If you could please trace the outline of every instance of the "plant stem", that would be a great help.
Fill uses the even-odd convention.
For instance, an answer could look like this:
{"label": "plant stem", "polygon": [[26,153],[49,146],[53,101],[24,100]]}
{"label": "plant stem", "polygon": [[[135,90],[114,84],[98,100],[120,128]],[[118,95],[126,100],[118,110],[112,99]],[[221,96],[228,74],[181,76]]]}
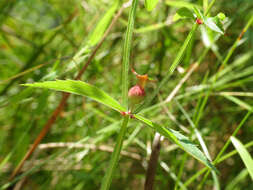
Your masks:
{"label": "plant stem", "polygon": [[210,3],[206,10],[204,15],[206,15],[204,16],[208,15],[209,12],[216,1],[217,0],[212,0],[212,2],[210,2]]}
{"label": "plant stem", "polygon": [[154,185],[156,170],[159,157],[161,147],[161,143],[160,141],[161,135],[159,133],[155,133],[155,136],[152,145],[152,151],[150,157],[150,159],[148,163],[148,168],[146,173],[145,184],[144,190],[152,190],[154,189]]}
{"label": "plant stem", "polygon": [[[236,134],[237,134],[239,130],[243,125],[251,114],[252,112],[253,111],[248,111],[244,118],[243,119],[232,134],[231,136],[236,136]],[[217,162],[228,147],[231,142],[230,138],[229,138],[219,153],[214,161],[214,164],[218,163]]]}
{"label": "plant stem", "polygon": [[[132,38],[134,27],[134,23],[138,1],[139,0],[133,0],[131,8],[129,15],[127,29],[124,43],[123,52],[123,56],[122,77],[122,97],[123,105],[127,110],[128,106],[128,80],[129,62],[131,46]],[[110,187],[112,180],[113,175],[118,162],[122,146],[126,131],[129,118],[129,115],[126,115],[124,119],[121,127],[120,132],[117,138],[116,144],[110,160],[109,166],[103,179],[102,184],[100,189],[103,190],[108,190]]]}
{"label": "plant stem", "polygon": [[121,151],[124,138],[126,131],[129,118],[129,116],[126,116],[123,121],[120,131],[120,132],[117,138],[116,145],[113,152],[110,160],[109,167],[106,172],[106,174],[103,179],[102,184],[100,189],[103,190],[108,190],[110,187],[113,175],[115,168],[117,165],[119,159],[120,151]]}
{"label": "plant stem", "polygon": [[226,56],[224,60],[219,68],[215,78],[215,79],[214,83],[219,77],[220,71],[226,66],[228,62],[235,50],[238,46],[238,44],[242,38],[245,33],[253,22],[253,16],[251,16],[251,17],[248,21],[244,28],[243,28],[241,32],[234,43],[233,44]]}
{"label": "plant stem", "polygon": [[129,14],[127,30],[126,32],[124,44],[123,49],[123,58],[122,79],[122,95],[123,105],[127,110],[128,108],[128,79],[129,63],[130,53],[132,38],[133,34],[135,17],[136,13],[137,3],[138,5],[138,0],[134,0],[132,3],[132,6]]}

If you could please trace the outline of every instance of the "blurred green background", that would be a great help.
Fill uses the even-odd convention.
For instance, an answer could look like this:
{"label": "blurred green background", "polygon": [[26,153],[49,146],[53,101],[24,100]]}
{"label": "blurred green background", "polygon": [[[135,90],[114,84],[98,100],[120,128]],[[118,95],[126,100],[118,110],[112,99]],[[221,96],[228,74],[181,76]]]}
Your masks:
{"label": "blurred green background", "polygon": [[[61,93],[53,91],[23,87],[19,84],[59,79],[73,79],[85,62],[97,43],[91,43],[92,34],[103,15],[113,6],[113,1],[105,0],[1,0],[0,5],[0,186],[6,184],[11,173],[35,139],[60,101]],[[252,25],[247,31],[227,64],[228,71],[218,78],[213,88],[202,88],[204,83],[211,83],[211,77],[215,75],[219,66],[253,13],[253,0],[218,0],[209,13],[215,15],[222,11],[227,17],[225,35],[219,38],[196,70],[179,91],[176,98],[183,106],[191,118],[195,118],[198,113],[197,104],[209,93],[206,105],[201,113],[198,127],[205,140],[212,158],[215,157],[252,105],[253,75],[253,30]],[[121,115],[87,98],[71,95],[65,108],[42,143],[68,143],[60,147],[48,148],[39,147],[25,164],[22,171],[28,171],[24,178],[18,180],[21,189],[98,189],[107,167],[119,128]],[[134,37],[132,44],[130,64],[141,74],[147,74],[155,80],[160,81],[165,75],[192,26],[194,21],[187,19],[174,22],[170,20],[180,7],[170,1],[161,0],[151,13],[144,8],[144,1],[139,1],[136,18]],[[122,50],[129,11],[128,7],[118,20],[82,77],[83,81],[90,83],[105,91],[117,100],[121,102],[121,74]],[[124,149],[110,189],[143,189],[148,160],[154,135],[154,131],[133,120],[129,123]],[[240,157],[236,155],[227,159],[218,165],[221,189],[253,190],[252,182]],[[170,170],[166,171],[162,165],[157,166],[155,189],[173,189],[175,181],[171,175],[178,173],[180,164],[184,158],[184,152],[178,149],[170,142],[164,139],[159,158]],[[187,128],[190,126],[185,117],[179,110],[174,101],[165,107],[159,106],[145,111],[144,116],[158,123],[179,130],[178,125],[169,118],[166,109],[170,111],[179,123]],[[201,30],[198,30],[180,65],[181,70],[186,71],[201,55],[205,47]],[[165,88],[161,89],[159,96],[152,102],[153,106],[165,99],[184,75],[177,70]],[[188,155],[181,179],[183,183],[204,166]],[[239,132],[237,136],[243,144],[252,143],[253,130],[252,126],[253,122],[251,116]],[[81,47],[85,49],[82,55],[82,61],[76,62],[73,58]],[[156,87],[158,82],[152,82],[147,85],[147,97]],[[239,98],[234,101],[223,96],[223,92],[240,92],[231,96]],[[210,174],[203,189],[212,189],[213,180]],[[202,0],[185,1],[203,8]],[[83,147],[71,148],[71,143],[82,141]],[[194,190],[202,178],[198,178],[188,188]],[[134,75],[130,74],[131,86],[136,82]],[[231,144],[226,152],[235,150]]]}

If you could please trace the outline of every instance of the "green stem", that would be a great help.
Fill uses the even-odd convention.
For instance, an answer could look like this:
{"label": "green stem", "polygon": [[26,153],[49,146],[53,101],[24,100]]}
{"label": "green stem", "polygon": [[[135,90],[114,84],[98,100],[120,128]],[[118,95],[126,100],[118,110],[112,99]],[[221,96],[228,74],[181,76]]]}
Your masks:
{"label": "green stem", "polygon": [[248,21],[244,28],[242,30],[240,34],[237,38],[235,42],[233,44],[226,56],[224,60],[219,68],[217,73],[215,77],[215,79],[213,83],[217,81],[216,80],[220,77],[219,75],[222,69],[226,66],[228,62],[235,50],[238,46],[238,44],[246,31],[247,31],[250,26],[253,22],[253,16],[251,16],[251,17]]}
{"label": "green stem", "polygon": [[251,17],[244,28],[243,29],[239,36],[238,37],[233,45],[230,49],[226,57],[221,66],[226,66],[226,65],[228,61],[232,55],[234,51],[238,45],[239,41],[240,41],[244,34],[248,29],[253,22],[253,16],[251,16]]}
{"label": "green stem", "polygon": [[[243,119],[237,127],[231,136],[236,136],[236,135],[240,129],[246,121],[252,112],[253,111],[248,111],[244,118]],[[214,164],[218,163],[217,162],[228,147],[229,146],[231,142],[230,137],[223,147],[219,153],[214,161]]]}
{"label": "green stem", "polygon": [[[138,0],[133,0],[129,16],[127,29],[123,48],[123,58],[122,79],[122,97],[123,105],[126,109],[127,111],[128,105],[128,80],[129,62],[131,46],[132,37],[134,28],[134,24]],[[109,166],[103,179],[102,184],[100,189],[103,190],[108,190],[110,187],[112,180],[113,175],[118,162],[124,138],[126,133],[127,125],[129,120],[129,116],[127,114],[124,119],[118,136],[117,139],[115,147],[110,160]]]}
{"label": "green stem", "polygon": [[120,131],[120,132],[117,138],[116,146],[114,147],[114,151],[113,151],[109,165],[109,167],[106,172],[106,175],[104,176],[100,190],[108,190],[110,187],[113,175],[114,172],[118,162],[121,149],[122,149],[122,146],[126,131],[129,118],[129,116],[126,116],[123,121]]}
{"label": "green stem", "polygon": [[208,15],[209,12],[214,4],[216,0],[212,0],[212,1],[207,8],[207,10],[205,12],[205,16]]}
{"label": "green stem", "polygon": [[127,110],[128,108],[128,80],[129,62],[130,55],[131,43],[133,34],[135,17],[136,13],[137,3],[138,5],[138,0],[134,0],[132,3],[132,5],[129,16],[128,20],[128,24],[125,39],[123,49],[123,59],[122,78],[122,93],[123,105]]}

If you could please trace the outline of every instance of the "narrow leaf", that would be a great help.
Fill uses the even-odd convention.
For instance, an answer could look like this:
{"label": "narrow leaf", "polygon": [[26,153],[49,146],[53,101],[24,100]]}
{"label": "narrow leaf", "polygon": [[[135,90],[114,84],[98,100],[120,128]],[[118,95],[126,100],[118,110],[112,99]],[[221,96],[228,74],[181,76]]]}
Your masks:
{"label": "narrow leaf", "polygon": [[111,7],[106,13],[102,19],[99,22],[89,38],[89,44],[92,46],[96,44],[102,37],[113,16],[118,7],[119,3],[119,1],[117,0],[115,0],[114,4]]}
{"label": "narrow leaf", "polygon": [[148,11],[152,11],[154,9],[158,2],[158,0],[145,0],[145,6]]}
{"label": "narrow leaf", "polygon": [[97,44],[102,38],[108,26],[111,21],[114,14],[117,9],[119,4],[119,0],[115,0],[114,4],[108,10],[99,21],[94,30],[92,31],[90,36],[89,36],[87,42],[85,39],[83,42],[81,47],[75,55],[74,55],[72,60],[67,64],[67,68],[63,71],[65,71],[65,73],[74,70],[74,68],[78,68],[78,67],[87,57],[91,50],[91,47],[97,45]]}
{"label": "narrow leaf", "polygon": [[205,156],[197,147],[196,145],[191,142],[188,138],[177,131],[164,127],[154,123],[151,121],[141,116],[136,114],[135,117],[136,118],[147,125],[155,130],[165,137],[171,140],[175,143],[182,149],[198,160],[204,164],[209,168],[213,170],[217,171],[215,167],[212,164]]}
{"label": "narrow leaf", "polygon": [[252,180],[253,180],[253,160],[250,155],[249,153],[244,146],[239,140],[232,136],[230,137],[232,138],[230,138],[234,146],[238,152],[244,163],[250,175]]}
{"label": "narrow leaf", "polygon": [[24,86],[36,87],[41,88],[51,89],[59,91],[71,93],[88,97],[111,108],[117,111],[124,111],[125,109],[114,99],[106,93],[103,91],[94,86],[87,83],[81,81],[69,80],[58,80],[56,81],[49,81],[36,83],[30,84],[24,84]]}

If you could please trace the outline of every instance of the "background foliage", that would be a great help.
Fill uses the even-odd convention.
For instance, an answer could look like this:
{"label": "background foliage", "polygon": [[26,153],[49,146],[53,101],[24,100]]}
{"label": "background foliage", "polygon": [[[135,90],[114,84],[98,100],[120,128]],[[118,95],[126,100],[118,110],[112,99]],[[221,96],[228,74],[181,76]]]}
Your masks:
{"label": "background foliage", "polygon": [[[77,72],[81,69],[121,5],[108,0],[91,1],[71,0],[64,1],[52,0],[13,0],[0,2],[0,154],[0,184],[3,189],[12,171],[25,154],[58,104],[61,97],[61,93],[45,89],[39,89],[21,86],[20,84],[59,79],[73,79]],[[225,13],[228,19],[224,22],[225,32],[209,49],[198,67],[188,79],[170,103],[158,104],[166,98],[192,66],[204,53],[208,43],[202,26],[197,30],[185,53],[181,62],[166,85],[161,88],[157,97],[152,101],[152,105],[142,111],[142,115],[159,124],[177,130],[190,137],[191,126],[188,117],[192,120],[204,139],[212,159],[215,160],[217,155],[246,114],[247,110],[252,111],[252,75],[253,33],[252,24],[239,42],[226,64],[219,68],[241,32],[252,16],[253,0],[218,0],[211,8],[210,15],[214,16],[221,12]],[[71,95],[66,106],[44,140],[21,170],[26,172],[25,177],[17,180],[22,189],[98,189],[105,174],[121,123],[121,115],[87,98]],[[152,11],[146,9],[143,1],[139,1],[136,16],[130,59],[130,66],[134,67],[138,73],[147,74],[157,81],[148,83],[146,90],[147,97],[154,91],[165,76],[194,23],[193,19],[184,19],[173,21],[173,17],[179,8],[195,5],[202,11],[208,1],[197,0],[187,1],[161,0]],[[122,103],[121,95],[122,91],[121,77],[124,37],[130,8],[126,8],[83,75],[81,80],[93,85],[106,92],[115,99]],[[111,189],[143,189],[144,180],[155,131],[132,119],[128,126],[120,161],[113,177]],[[205,166],[190,156],[188,156],[168,140],[163,140],[156,174],[155,189],[173,189],[176,183],[175,176],[179,176],[179,182],[183,184]],[[251,179],[241,157],[237,154],[228,157],[216,166],[219,171],[219,182],[222,189],[239,189],[248,190],[253,188]],[[248,144],[247,150],[251,152],[253,129],[251,115],[236,135],[243,145]],[[187,189],[195,189],[204,180],[202,175],[188,185]],[[213,179],[211,174],[203,185],[203,189],[213,189]],[[136,81],[134,75],[130,74],[130,88]],[[236,149],[230,144],[225,154]],[[213,39],[217,33],[206,30]],[[192,141],[199,144],[195,134]],[[172,113],[174,121],[170,120]]]}

